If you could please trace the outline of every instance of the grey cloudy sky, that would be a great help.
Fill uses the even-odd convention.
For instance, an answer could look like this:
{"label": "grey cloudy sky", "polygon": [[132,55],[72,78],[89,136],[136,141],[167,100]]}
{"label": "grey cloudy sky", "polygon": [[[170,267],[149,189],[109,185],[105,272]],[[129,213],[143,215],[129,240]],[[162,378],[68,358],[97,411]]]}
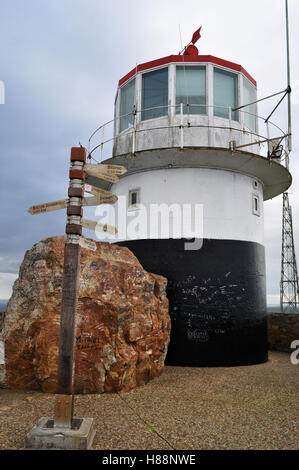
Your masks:
{"label": "grey cloudy sky", "polygon": [[[0,79],[5,83],[5,104],[0,105],[1,186],[0,279],[0,298],[8,298],[25,251],[43,237],[64,234],[65,218],[64,210],[32,217],[26,211],[31,204],[65,198],[70,148],[86,142],[92,131],[100,124],[112,118],[115,93],[118,80],[137,64],[175,53],[181,49],[179,24],[184,45],[189,42],[194,31],[202,24],[202,37],[197,44],[201,54],[211,54],[240,64],[257,80],[259,98],[286,88],[286,66],[284,0],[252,0],[248,2],[237,0],[150,0],[113,0],[109,2],[97,0],[2,0],[0,20]],[[299,196],[298,155],[299,95],[298,30],[299,0],[289,0],[291,56],[291,74],[293,90],[293,149],[291,163],[293,182],[290,193],[293,210],[296,246],[299,251]],[[281,243],[281,217],[282,197],[265,203],[265,238],[267,269],[267,291],[269,303],[277,303],[279,290]],[[271,119],[286,130],[286,106],[282,106]],[[266,115],[274,104],[273,100],[259,106],[259,114]]]}

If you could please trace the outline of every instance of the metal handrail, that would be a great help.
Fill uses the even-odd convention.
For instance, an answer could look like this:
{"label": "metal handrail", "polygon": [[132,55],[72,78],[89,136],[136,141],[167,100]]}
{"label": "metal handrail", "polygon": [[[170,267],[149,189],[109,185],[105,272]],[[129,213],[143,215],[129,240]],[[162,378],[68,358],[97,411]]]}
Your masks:
{"label": "metal handrail", "polygon": [[[269,140],[269,125],[274,127],[285,136],[285,132],[277,125],[271,121],[267,121],[267,136],[261,134],[249,129],[243,121],[241,121],[243,128],[231,127],[231,121],[240,122],[232,119],[232,111],[231,107],[218,106],[203,104],[197,104],[181,103],[181,104],[158,106],[137,110],[135,107],[131,112],[119,116],[106,122],[97,128],[95,130],[88,139],[88,153],[89,157],[92,157],[93,152],[99,148],[101,148],[101,161],[103,154],[103,149],[104,145],[110,142],[114,142],[119,136],[125,135],[131,132],[136,136],[136,133],[143,132],[150,132],[155,130],[168,128],[170,129],[179,128],[183,131],[184,128],[200,128],[223,129],[231,130],[248,134],[253,137]],[[228,118],[214,115],[212,116],[216,118],[226,119],[230,122],[228,126],[198,124],[196,125],[190,123],[184,124],[184,116],[189,117],[195,115],[184,111],[183,107],[196,107],[224,109],[228,112]],[[180,113],[175,113],[172,118],[181,117],[181,121],[180,124],[176,124],[164,126],[157,126],[144,129],[139,129],[137,125],[146,122],[150,119],[140,120],[137,124],[136,119],[137,115],[146,111],[161,109],[165,109],[166,107],[168,111],[165,115],[159,117],[165,117],[169,116],[172,108],[180,108]],[[128,116],[133,116],[134,123],[120,132],[115,133],[115,123]],[[104,135],[106,126],[113,123],[113,128],[112,130],[113,136],[105,140]],[[91,149],[91,143],[94,136],[100,132],[102,130],[102,140]],[[239,113],[247,114],[265,122],[265,118],[256,114],[245,111],[238,110]],[[208,112],[200,116],[208,116]]]}

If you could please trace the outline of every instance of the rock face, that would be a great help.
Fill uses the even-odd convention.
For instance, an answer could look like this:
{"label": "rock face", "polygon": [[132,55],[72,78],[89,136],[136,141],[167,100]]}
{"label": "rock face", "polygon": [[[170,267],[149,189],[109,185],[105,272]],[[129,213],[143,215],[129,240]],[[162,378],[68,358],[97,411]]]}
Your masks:
{"label": "rock face", "polygon": [[[167,280],[163,277],[146,272],[132,253],[126,248],[103,242],[97,242],[96,252],[81,248],[81,268],[76,333],[76,350],[75,393],[94,393],[127,391],[137,386],[142,385],[162,373],[169,340],[170,320],[168,313],[168,302],[165,291]],[[37,243],[26,253],[7,308],[2,335],[5,342],[5,353],[6,371],[5,386],[9,388],[39,390],[56,393],[58,362],[58,347],[65,237],[52,237]]]}

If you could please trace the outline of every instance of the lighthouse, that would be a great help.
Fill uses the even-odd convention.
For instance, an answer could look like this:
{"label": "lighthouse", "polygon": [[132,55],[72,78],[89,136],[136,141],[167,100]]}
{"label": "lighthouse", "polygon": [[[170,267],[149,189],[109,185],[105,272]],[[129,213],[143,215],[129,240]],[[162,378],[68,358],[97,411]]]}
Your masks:
{"label": "lighthouse", "polygon": [[114,242],[131,250],[146,270],[165,276],[168,280],[167,291],[172,328],[166,364],[181,366],[230,366],[262,363],[267,360],[267,316],[264,236],[264,202],[284,192],[291,185],[291,175],[279,160],[261,154],[261,143],[269,137],[269,121],[266,129],[262,129],[263,120],[259,118],[257,108],[257,82],[241,65],[210,55],[200,55],[196,46],[191,44],[180,53],[139,64],[119,80],[114,107],[112,157],[104,162],[126,166],[127,171],[116,184],[87,177],[87,183],[107,189],[117,196],[123,205],[115,223],[123,225],[124,211],[127,230],[119,229],[118,237]]}

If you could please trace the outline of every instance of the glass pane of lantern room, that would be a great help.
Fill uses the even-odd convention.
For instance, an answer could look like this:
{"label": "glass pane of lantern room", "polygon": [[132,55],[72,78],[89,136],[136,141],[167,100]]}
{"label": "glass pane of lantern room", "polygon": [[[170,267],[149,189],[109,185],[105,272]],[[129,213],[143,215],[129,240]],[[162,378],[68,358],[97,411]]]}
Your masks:
{"label": "glass pane of lantern room", "polygon": [[[238,79],[237,74],[229,72],[214,67],[214,115],[225,118],[229,118],[229,107],[233,108],[238,106]],[[232,119],[238,121],[238,111],[234,111],[236,112],[232,112]]]}
{"label": "glass pane of lantern room", "polygon": [[135,103],[135,78],[121,88],[120,116],[120,132],[129,127],[133,126],[134,120],[134,116],[132,112],[133,111],[133,107]]}
{"label": "glass pane of lantern room", "polygon": [[[180,104],[183,103],[183,110],[184,114],[206,114],[206,71],[204,66],[176,66],[176,104]],[[176,113],[180,113],[180,107],[177,107]],[[191,106],[186,106],[187,103]]]}
{"label": "glass pane of lantern room", "polygon": [[[167,115],[168,113],[168,68],[164,68],[152,72],[144,73],[142,77],[142,120],[145,120]],[[154,109],[148,109],[150,108],[156,108]]]}
{"label": "glass pane of lantern room", "polygon": [[[244,121],[245,125],[249,127],[251,130],[256,131],[256,122],[257,106],[258,105],[254,104],[244,108],[243,113],[244,111]],[[243,81],[243,104],[247,104],[256,101],[257,97],[256,90],[254,86],[250,84],[248,80],[244,78]]]}

